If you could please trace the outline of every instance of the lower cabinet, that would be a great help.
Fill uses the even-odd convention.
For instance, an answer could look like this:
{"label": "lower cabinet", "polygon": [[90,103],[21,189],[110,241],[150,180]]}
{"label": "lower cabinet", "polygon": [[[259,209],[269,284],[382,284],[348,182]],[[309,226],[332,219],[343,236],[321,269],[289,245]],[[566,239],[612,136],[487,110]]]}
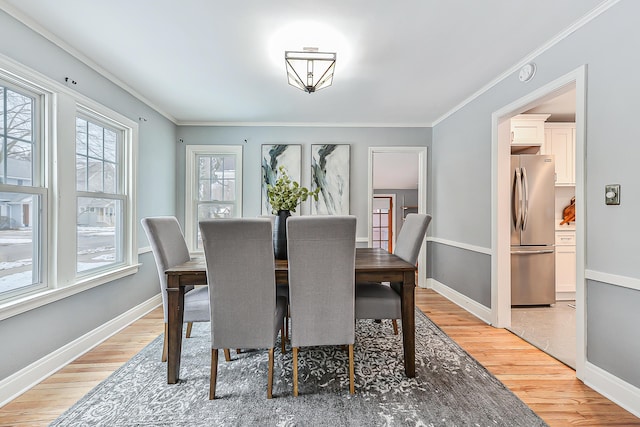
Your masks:
{"label": "lower cabinet", "polygon": [[555,250],[556,272],[555,278],[556,288],[556,295],[557,299],[575,299],[576,283],[576,256],[575,235],[575,231],[564,231],[560,232],[556,232],[556,246]]}

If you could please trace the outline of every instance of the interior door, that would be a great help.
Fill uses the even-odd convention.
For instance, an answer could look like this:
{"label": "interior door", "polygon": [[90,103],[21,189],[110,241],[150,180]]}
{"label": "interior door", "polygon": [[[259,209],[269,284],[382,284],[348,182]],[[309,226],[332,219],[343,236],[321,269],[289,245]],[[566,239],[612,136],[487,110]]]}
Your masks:
{"label": "interior door", "polygon": [[393,238],[392,234],[393,214],[393,201],[391,196],[374,196],[372,216],[372,243],[374,248],[383,248],[389,252],[393,252]]}

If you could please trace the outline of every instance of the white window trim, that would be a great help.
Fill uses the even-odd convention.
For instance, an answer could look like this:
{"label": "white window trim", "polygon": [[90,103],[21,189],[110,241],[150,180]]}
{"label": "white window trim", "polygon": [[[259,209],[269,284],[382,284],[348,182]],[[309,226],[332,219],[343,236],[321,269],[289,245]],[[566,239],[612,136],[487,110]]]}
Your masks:
{"label": "white window trim", "polygon": [[[58,98],[58,119],[73,123],[72,127],[63,128],[59,126],[56,146],[58,170],[75,170],[75,120],[78,115],[91,115],[104,122],[112,124],[125,131],[123,137],[122,168],[130,172],[122,171],[122,189],[124,193],[125,213],[123,220],[123,236],[125,237],[123,259],[124,265],[113,267],[105,271],[91,271],[86,274],[76,272],[76,252],[75,239],[61,238],[54,239],[57,243],[56,258],[53,263],[57,268],[57,276],[56,289],[87,281],[92,282],[97,279],[99,284],[107,283],[120,277],[119,272],[138,263],[137,253],[136,194],[138,124],[127,118],[91,100],[75,96],[71,97],[64,95]],[[76,208],[78,192],[76,190],[75,173],[63,175],[58,174],[58,185],[54,186],[57,192],[60,188],[71,189],[58,194],[54,197],[58,202],[56,223],[58,236],[76,236]],[[65,207],[72,207],[74,214],[67,213],[60,219],[60,212]],[[75,256],[57,256],[57,254],[71,254]]]}
{"label": "white window trim", "polygon": [[236,164],[236,192],[239,196],[236,200],[236,216],[241,217],[243,210],[242,206],[243,192],[243,147],[235,145],[187,145],[185,153],[186,162],[185,175],[185,228],[184,232],[186,241],[190,252],[198,254],[204,252],[197,249],[196,241],[198,224],[194,222],[195,214],[194,210],[198,203],[196,190],[198,168],[195,162],[198,155],[235,154],[238,160]]}
{"label": "white window trim", "polygon": [[[50,126],[50,115],[52,94],[41,87],[23,79],[18,78],[14,75],[0,68],[0,77],[3,81],[2,85],[12,90],[25,92],[36,98],[34,110],[36,113],[33,131],[36,136],[35,139],[41,141],[40,146],[33,151],[32,186],[19,186],[8,184],[0,184],[0,191],[17,192],[28,194],[39,198],[39,213],[33,213],[34,217],[39,215],[38,227],[33,229],[33,236],[39,236],[39,248],[46,248],[49,240],[48,236],[49,190],[47,155],[48,130]],[[39,283],[30,285],[26,287],[7,292],[5,297],[7,301],[21,296],[49,290],[49,268],[48,259],[44,250],[40,250],[33,254],[32,264],[38,264],[40,268]]]}
{"label": "white window trim", "polygon": [[[115,122],[113,112],[108,116],[96,111],[95,106],[90,109],[84,105],[78,104],[76,108],[76,116],[102,126],[107,126],[121,132],[124,149],[120,150],[121,156],[117,173],[119,185],[115,193],[105,193],[90,191],[78,191],[74,182],[76,192],[75,203],[77,204],[78,197],[95,198],[101,198],[121,201],[123,214],[123,240],[122,245],[123,257],[120,263],[107,265],[103,268],[89,270],[77,273],[77,254],[76,257],[76,281],[90,280],[94,277],[101,275],[103,271],[107,272],[115,270],[123,266],[127,266],[134,262],[137,263],[137,250],[134,255],[135,246],[131,245],[131,238],[135,242],[135,227],[129,227],[130,223],[135,223],[136,216],[131,217],[129,207],[134,205],[129,195],[130,191],[135,191],[135,184],[132,189],[128,184],[128,171],[135,172],[135,165],[128,162],[132,156],[127,152],[131,144],[130,134],[132,130],[131,126],[121,123],[121,119]],[[77,206],[74,212],[77,216]],[[75,156],[75,142],[73,151]],[[77,226],[76,234],[77,239]]]}
{"label": "white window trim", "polygon": [[[49,242],[42,262],[49,267],[43,273],[49,288],[0,301],[0,321],[106,283],[137,273],[139,267],[137,241],[137,198],[136,191],[139,124],[46,76],[19,63],[0,53],[0,76],[13,84],[34,88],[43,95],[41,112],[43,123],[42,159],[44,163],[43,184],[48,195],[43,201],[43,210],[48,213],[43,220],[43,242]],[[75,210],[71,220],[60,223],[60,207],[64,205],[67,197],[75,198],[75,174],[67,174],[74,179],[70,187],[68,182],[60,183],[61,175],[57,172],[66,166],[75,171],[75,156],[71,156],[60,143],[62,137],[70,139],[75,145],[75,118],[77,105],[102,117],[108,122],[115,122],[126,128],[122,163],[130,172],[124,176],[123,189],[126,193],[126,203],[129,215],[125,215],[124,235],[128,240],[125,244],[124,265],[89,276],[76,277],[74,256],[72,269],[61,271],[59,263],[64,257],[57,255],[66,247],[60,242],[75,234],[76,219]],[[72,125],[67,127],[61,126],[64,120],[71,120]],[[72,224],[70,231],[66,223]],[[71,157],[71,165],[67,163]],[[71,206],[76,205],[74,200]]]}

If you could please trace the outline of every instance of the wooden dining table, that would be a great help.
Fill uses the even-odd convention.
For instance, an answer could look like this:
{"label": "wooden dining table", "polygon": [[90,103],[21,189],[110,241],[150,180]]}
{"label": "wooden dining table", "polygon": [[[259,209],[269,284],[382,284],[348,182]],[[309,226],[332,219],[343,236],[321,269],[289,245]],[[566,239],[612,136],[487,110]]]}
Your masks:
{"label": "wooden dining table", "polygon": [[[355,279],[356,283],[371,282],[396,282],[402,284],[401,290],[402,323],[404,362],[405,373],[407,377],[415,377],[415,278],[416,266],[409,263],[397,256],[379,248],[356,248]],[[167,380],[169,384],[177,383],[179,376],[182,341],[184,294],[186,285],[207,285],[206,268],[205,258],[196,258],[166,270],[167,280],[168,314],[168,341]],[[275,275],[277,283],[288,283],[288,260],[275,260]]]}

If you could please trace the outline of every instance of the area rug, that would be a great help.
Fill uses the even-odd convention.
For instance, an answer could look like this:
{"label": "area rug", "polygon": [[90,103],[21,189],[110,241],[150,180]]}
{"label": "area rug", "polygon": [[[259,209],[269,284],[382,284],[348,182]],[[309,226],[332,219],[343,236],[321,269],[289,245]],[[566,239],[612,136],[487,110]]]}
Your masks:
{"label": "area rug", "polygon": [[348,353],[341,347],[314,347],[301,350],[299,354],[299,397],[293,397],[291,348],[283,355],[277,350],[275,358],[273,399],[266,399],[267,350],[251,350],[237,354],[232,350],[232,362],[226,362],[220,354],[216,400],[209,402],[210,342],[208,323],[194,324],[191,338],[183,340],[180,381],[173,385],[166,384],[166,365],[160,361],[163,340],[160,336],[53,422],[52,426],[374,426],[416,425],[425,426],[546,426],[544,422],[500,382],[455,343],[420,311],[416,309],[416,377],[411,379],[404,375],[401,334],[394,336],[390,322],[357,321],[355,353],[355,395],[348,394]]}

